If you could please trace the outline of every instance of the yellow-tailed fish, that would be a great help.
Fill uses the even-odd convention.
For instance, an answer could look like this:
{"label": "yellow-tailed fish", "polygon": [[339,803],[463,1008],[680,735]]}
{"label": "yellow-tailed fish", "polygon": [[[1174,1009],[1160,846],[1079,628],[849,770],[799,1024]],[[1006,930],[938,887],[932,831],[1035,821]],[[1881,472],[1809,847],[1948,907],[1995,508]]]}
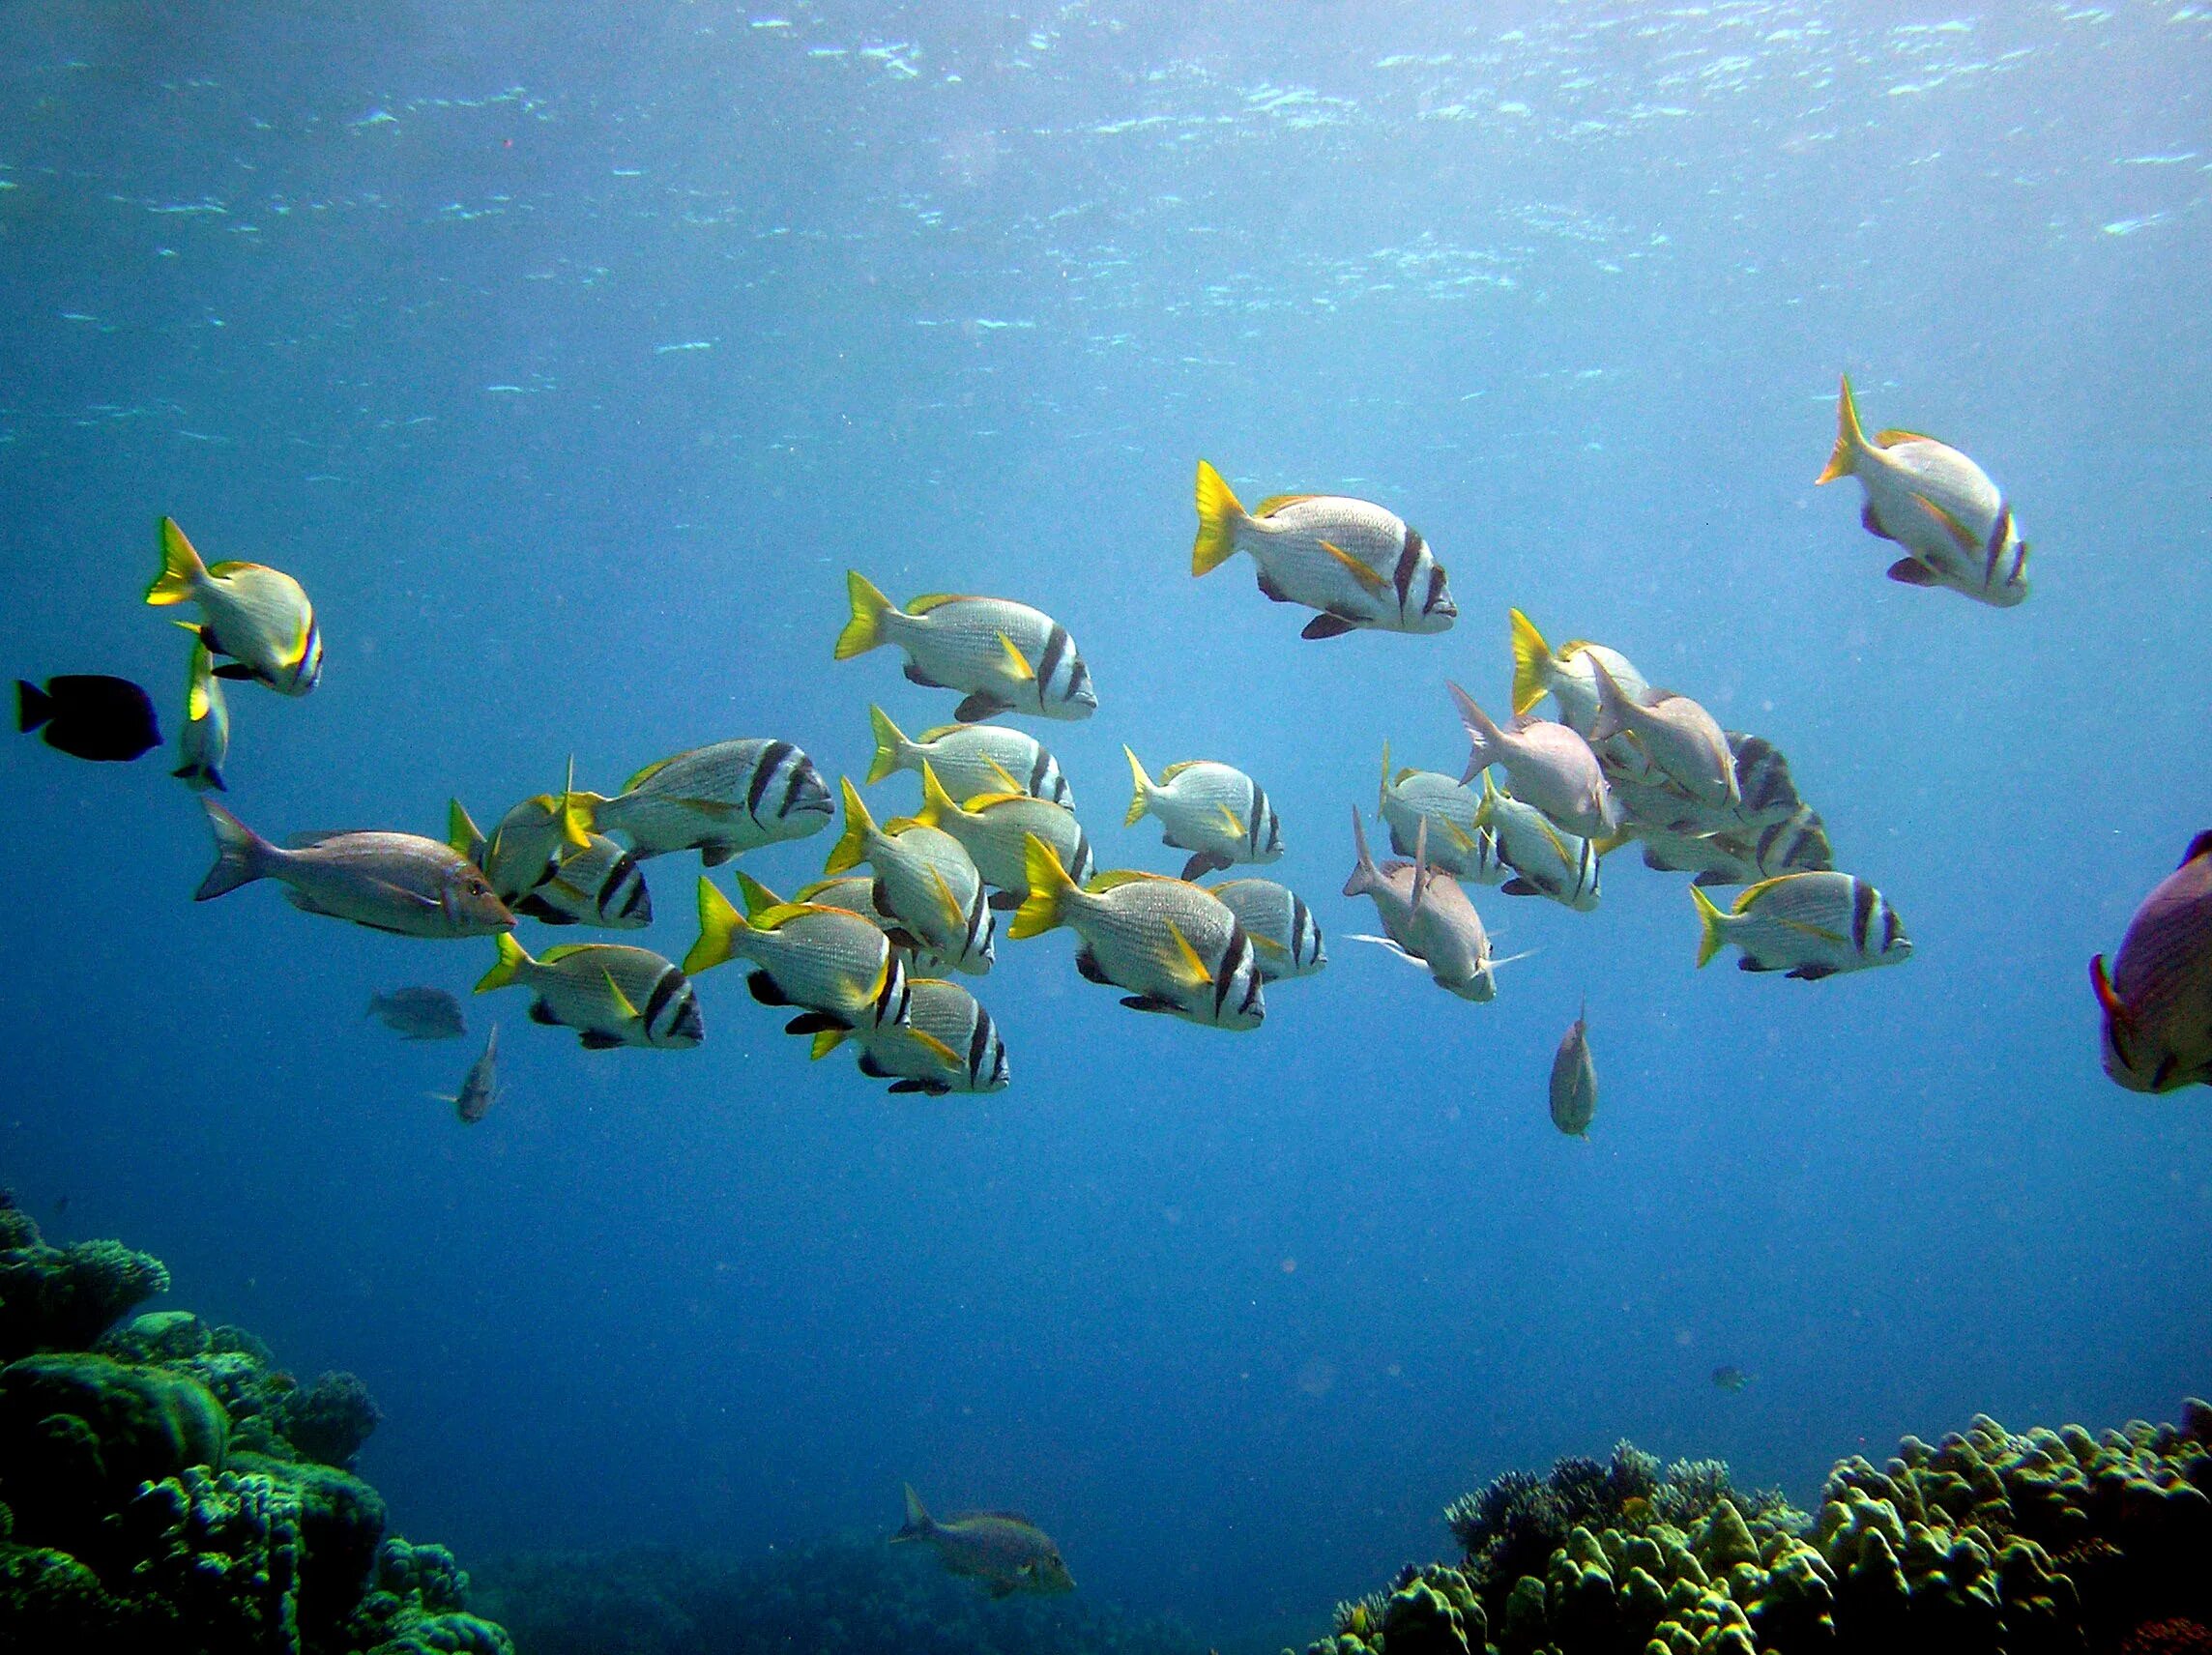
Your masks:
{"label": "yellow-tailed fish", "polygon": [[1247,513],[1219,473],[1202,458],[1198,463],[1194,497],[1201,523],[1193,554],[1193,575],[1203,576],[1241,550],[1253,556],[1261,592],[1273,601],[1296,604],[1322,611],[1301,632],[1308,639],[1329,638],[1361,628],[1430,634],[1450,628],[1457,616],[1444,570],[1418,532],[1383,507],[1349,497],[1305,494],[1272,495]]}
{"label": "yellow-tailed fish", "polygon": [[172,773],[196,791],[226,791],[221,771],[227,757],[229,715],[220,681],[214,675],[212,654],[203,641],[194,641],[188,672],[185,720],[179,731],[179,766]]}
{"label": "yellow-tailed fish", "polygon": [[[870,920],[888,935],[901,930],[898,920],[876,902],[876,880],[870,873],[827,878],[810,883],[794,892],[793,901],[847,909]],[[910,945],[892,937],[893,950],[900,955],[909,979],[925,976],[941,976],[950,969],[949,964],[934,952]]]}
{"label": "yellow-tailed fish", "polygon": [[618,929],[642,928],[652,923],[653,909],[649,890],[633,854],[604,834],[592,833],[585,849],[564,848],[559,859],[548,865],[539,883],[511,903],[514,912],[556,926],[576,923]]}
{"label": "yellow-tailed fish", "polygon": [[932,1519],[911,1485],[905,1489],[906,1522],[890,1542],[927,1544],[949,1574],[979,1580],[995,1599],[1020,1592],[1050,1596],[1074,1590],[1074,1584],[1054,1542],[1025,1517],[1009,1512],[963,1513],[940,1522]]}
{"label": "yellow-tailed fish", "polygon": [[1192,853],[1180,876],[1186,881],[1238,864],[1265,864],[1278,859],[1283,854],[1280,821],[1264,789],[1244,771],[1213,761],[1186,761],[1169,766],[1154,784],[1131,748],[1124,746],[1133,780],[1133,794],[1124,826],[1134,827],[1149,812],[1164,824],[1163,844]]}
{"label": "yellow-tailed fish", "polygon": [[1838,440],[1818,485],[1854,476],[1865,490],[1861,520],[1868,533],[1899,544],[1908,555],[1890,566],[1889,578],[1915,587],[1946,587],[1992,606],[2010,607],[2023,601],[2030,590],[2023,573],[2028,555],[2008,502],[1979,465],[1956,449],[1920,433],[1887,428],[1869,439],[1861,429],[1848,378],[1844,376],[1838,398]]}
{"label": "yellow-tailed fish", "polygon": [[874,869],[873,906],[892,917],[887,931],[896,944],[942,958],[953,968],[970,974],[986,974],[993,964],[995,919],[980,874],[961,842],[941,828],[911,821],[894,832],[878,828],[850,779],[841,781],[847,823],[846,830],[832,851],[824,872],[835,876],[864,862]]}
{"label": "yellow-tailed fish", "polygon": [[1513,875],[1500,887],[1506,895],[1543,895],[1582,913],[1594,910],[1600,900],[1601,841],[1564,831],[1539,809],[1499,791],[1486,774],[1478,825],[1492,835],[1498,857]]}
{"label": "yellow-tailed fish", "polygon": [[1832,870],[1832,850],[1819,816],[1802,805],[1792,817],[1759,829],[1732,833],[1690,833],[1668,828],[1636,828],[1635,837],[1642,845],[1644,864],[1656,871],[1694,873],[1696,885],[1708,887],[1747,885],[1788,873]]}
{"label": "yellow-tailed fish", "polygon": [[1206,1026],[1240,1031],[1258,1027],[1266,1016],[1264,990],[1253,944],[1233,912],[1214,896],[1193,884],[1124,869],[1104,873],[1081,886],[1069,876],[1049,844],[1033,834],[1026,841],[1029,890],[1008,932],[1017,941],[1066,925],[1082,939],[1075,964],[1087,980],[1130,990],[1121,1002],[1132,1009],[1167,1013]]}
{"label": "yellow-tailed fish", "polygon": [[1472,879],[1481,884],[1498,884],[1510,877],[1511,869],[1499,858],[1494,833],[1477,824],[1481,797],[1461,782],[1443,773],[1409,769],[1391,772],[1389,745],[1384,743],[1377,814],[1387,828],[1392,851],[1399,857],[1412,857],[1420,822],[1428,822],[1430,864],[1464,879]]}
{"label": "yellow-tailed fish", "polygon": [[1602,835],[1617,824],[1617,813],[1597,757],[1584,737],[1562,723],[1517,718],[1510,728],[1499,728],[1457,683],[1446,683],[1470,742],[1470,757],[1461,780],[1470,783],[1491,764],[1502,765],[1511,779],[1513,797],[1541,810],[1559,826],[1584,836]]}
{"label": "yellow-tailed fish", "polygon": [[565,855],[589,849],[593,839],[578,802],[584,797],[566,790],[560,794],[540,794],[521,801],[505,813],[488,837],[479,828],[457,798],[450,800],[448,845],[480,868],[501,899],[512,903],[549,878],[557,861]]}
{"label": "yellow-tailed fish", "polygon": [[1597,1079],[1587,1036],[1586,1002],[1556,1050],[1549,1085],[1549,1111],[1554,1124],[1560,1133],[1586,1140],[1594,1116],[1597,1097]]}
{"label": "yellow-tailed fish", "polygon": [[1668,690],[1645,689],[1641,700],[1631,700],[1601,661],[1592,664],[1600,695],[1599,713],[1587,736],[1594,745],[1623,735],[1632,737],[1655,769],[1706,809],[1731,810],[1739,802],[1733,756],[1723,728],[1700,703]]}
{"label": "yellow-tailed fish", "polygon": [[834,812],[829,792],[807,753],[781,740],[738,739],[688,750],[649,766],[632,776],[614,799],[594,794],[574,795],[597,831],[624,835],[638,859],[697,848],[704,865],[713,868],[740,854],[772,843],[807,837],[822,829]]}
{"label": "yellow-tailed fish", "polygon": [[1594,668],[1602,662],[1625,694],[1637,700],[1649,686],[1634,665],[1616,651],[1584,640],[1571,640],[1555,653],[1528,616],[1517,608],[1509,610],[1514,672],[1512,710],[1516,716],[1528,714],[1548,692],[1557,701],[1560,721],[1586,737],[1596,720],[1600,703]]}
{"label": "yellow-tailed fish", "polygon": [[1439,986],[1470,1002],[1488,1002],[1496,998],[1494,961],[1485,927],[1464,891],[1451,877],[1426,864],[1426,824],[1416,829],[1416,857],[1412,863],[1393,861],[1377,865],[1371,855],[1356,806],[1353,811],[1356,863],[1343,889],[1346,896],[1367,895],[1374,900],[1385,936],[1354,935],[1353,940],[1380,944],[1410,962],[1422,966]]}
{"label": "yellow-tailed fish", "polygon": [[[906,1022],[908,1013],[907,979],[903,964],[881,928],[859,914],[816,903],[786,902],[742,873],[736,876],[747,909],[742,915],[704,875],[699,882],[698,903],[701,935],[684,960],[684,970],[695,974],[735,958],[749,959],[756,968],[746,979],[756,1001],[771,1006],[796,1006],[852,1029]],[[823,1025],[804,1016],[787,1027],[794,1032],[809,1031]]]}
{"label": "yellow-tailed fish", "polygon": [[1032,833],[1047,842],[1061,863],[1078,882],[1090,879],[1095,867],[1091,845],[1073,811],[1051,801],[1017,793],[978,795],[958,805],[947,795],[930,764],[923,766],[924,806],[914,816],[893,821],[888,829],[896,832],[912,822],[942,828],[963,844],[985,883],[995,887],[989,906],[1000,911],[1012,911],[1029,892],[1025,840]]}
{"label": "yellow-tailed fish", "polygon": [[684,1050],[700,1044],[705,1031],[695,993],[684,972],[655,952],[632,945],[602,944],[561,945],[534,959],[509,935],[497,938],[498,960],[475,987],[478,994],[519,984],[535,994],[529,1014],[533,1022],[574,1030],[585,1049],[603,1050],[623,1046]]}
{"label": "yellow-tailed fish", "polygon": [[323,663],[322,642],[313,608],[301,585],[290,575],[259,564],[232,561],[206,566],[173,519],[163,516],[159,531],[162,569],[147,592],[146,603],[160,606],[193,601],[201,610],[200,637],[212,653],[231,659],[213,671],[220,678],[256,680],[287,695],[304,696],[315,687]]}
{"label": "yellow-tailed fish", "polygon": [[1206,887],[1235,915],[1251,941],[1263,983],[1315,974],[1327,963],[1321,925],[1306,903],[1293,891],[1270,880],[1244,877]]}
{"label": "yellow-tailed fish", "polygon": [[1913,950],[1893,908],[1873,886],[1847,873],[1822,871],[1785,875],[1743,889],[1731,911],[1722,912],[1694,885],[1690,890],[1704,928],[1697,964],[1703,968],[1725,944],[1733,943],[1743,950],[1739,968],[1749,972],[1786,971],[1790,976],[1812,981],[1849,971],[1903,962]]}
{"label": "yellow-tailed fish", "polygon": [[965,988],[946,980],[918,977],[910,979],[909,1023],[851,1031],[831,1026],[813,1032],[812,1057],[819,1059],[834,1049],[852,1033],[861,1047],[859,1068],[870,1078],[891,1080],[890,1092],[934,1094],[996,1092],[1010,1084],[1010,1066],[994,1020]]}
{"label": "yellow-tailed fish", "polygon": [[282,882],[291,904],[304,911],[402,935],[432,938],[464,938],[509,930],[514,919],[479,870],[444,843],[411,834],[377,830],[300,834],[285,849],[270,844],[205,795],[200,798],[215,836],[218,858],[194,896],[202,902],[264,878]]}
{"label": "yellow-tailed fish", "polygon": [[954,723],[927,730],[917,740],[909,740],[879,707],[870,706],[876,750],[866,780],[871,786],[902,769],[918,774],[925,762],[933,766],[951,798],[964,798],[986,793],[1025,793],[1074,808],[1072,791],[1051,752],[1027,733],[1002,725]]}
{"label": "yellow-tailed fish", "polygon": [[1065,628],[1039,610],[1007,599],[951,595],[917,596],[902,610],[857,571],[848,571],[852,618],[836,642],[834,657],[842,661],[889,643],[905,652],[907,679],[921,685],[958,690],[965,695],[954,716],[967,723],[1012,711],[1064,720],[1086,719],[1097,709],[1089,670]]}
{"label": "yellow-tailed fish", "polygon": [[2162,1092],[2192,1084],[2212,1084],[2212,831],[2197,834],[2186,851],[2180,866],[2152,891],[2131,919],[2110,975],[2101,953],[2091,961],[2091,981],[2104,1015],[2103,1055],[2107,1074],[2117,1084],[2136,1092]]}

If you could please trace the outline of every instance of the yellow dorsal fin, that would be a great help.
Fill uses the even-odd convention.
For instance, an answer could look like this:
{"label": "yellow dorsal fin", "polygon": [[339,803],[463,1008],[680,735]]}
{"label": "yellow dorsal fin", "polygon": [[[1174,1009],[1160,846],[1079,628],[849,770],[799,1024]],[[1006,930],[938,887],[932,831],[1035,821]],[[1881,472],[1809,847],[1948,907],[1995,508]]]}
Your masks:
{"label": "yellow dorsal fin", "polygon": [[[1027,800],[1032,797],[1018,790],[1004,793],[988,793],[972,796],[960,808],[969,815],[977,814],[992,807],[1013,801]],[[1035,802],[1050,802],[1042,799]]]}
{"label": "yellow dorsal fin", "polygon": [[1122,886],[1147,881],[1159,881],[1165,883],[1178,883],[1168,877],[1132,869],[1100,871],[1086,883],[1083,888],[1093,894],[1100,894]]}
{"label": "yellow dorsal fin", "polygon": [[740,893],[744,899],[747,917],[757,924],[765,914],[784,904],[783,900],[749,875],[741,870],[735,874]]}
{"label": "yellow dorsal fin", "polygon": [[967,724],[956,722],[931,728],[922,732],[916,744],[926,744],[934,742],[958,732],[973,727]]}
{"label": "yellow dorsal fin", "polygon": [[1033,668],[1005,632],[1000,631],[998,637],[1007,662],[1006,670],[1019,682],[1033,682],[1035,675]]}
{"label": "yellow dorsal fin", "polygon": [[1873,440],[1876,446],[1885,448],[1897,442],[1915,441],[1936,443],[1941,441],[1925,433],[1900,428],[1885,428],[1876,433]]}
{"label": "yellow dorsal fin", "polygon": [[1179,761],[1165,768],[1160,773],[1160,781],[1165,782],[1206,761]]}
{"label": "yellow dorsal fin", "polygon": [[910,1037],[939,1060],[948,1069],[957,1072],[963,1070],[965,1066],[963,1060],[948,1044],[924,1031],[910,1025],[907,1031]]}
{"label": "yellow dorsal fin", "polygon": [[622,791],[626,793],[634,791],[681,755],[673,755],[649,765],[631,776],[624,783]]}
{"label": "yellow dorsal fin", "polygon": [[951,603],[970,600],[965,595],[953,594],[930,594],[915,597],[904,607],[909,615],[921,615]]}
{"label": "yellow dorsal fin", "polygon": [[1283,493],[1266,497],[1260,501],[1253,509],[1251,515],[1256,518],[1264,518],[1287,507],[1304,501],[1324,497],[1313,493]]}
{"label": "yellow dorsal fin", "polygon": [[1925,513],[1948,534],[1962,552],[1969,556],[1977,555],[1982,549],[1980,541],[1949,511],[1922,495],[1915,493],[1912,498]]}
{"label": "yellow dorsal fin", "polygon": [[773,931],[799,917],[812,914],[839,914],[847,911],[816,903],[781,902],[748,915],[748,919],[754,929],[765,932]]}
{"label": "yellow dorsal fin", "polygon": [[604,944],[563,944],[547,949],[536,963],[541,966],[548,966],[574,955],[580,954],[587,948]]}
{"label": "yellow dorsal fin", "polygon": [[479,862],[486,851],[486,841],[457,798],[450,799],[448,845],[466,859]]}
{"label": "yellow dorsal fin", "polygon": [[1731,912],[1739,915],[1747,912],[1760,897],[1791,876],[1776,876],[1747,886],[1739,893]]}
{"label": "yellow dorsal fin", "polygon": [[1178,958],[1167,962],[1172,974],[1186,986],[1196,988],[1209,986],[1212,979],[1201,957],[1173,920],[1165,920],[1165,927],[1177,950]]}
{"label": "yellow dorsal fin", "polygon": [[1360,560],[1326,539],[1322,539],[1318,543],[1322,549],[1340,564],[1369,594],[1379,595],[1389,584],[1386,578]]}
{"label": "yellow dorsal fin", "polygon": [[600,973],[615,1003],[626,1020],[637,1020],[640,1014],[616,981],[609,971],[602,967]]}

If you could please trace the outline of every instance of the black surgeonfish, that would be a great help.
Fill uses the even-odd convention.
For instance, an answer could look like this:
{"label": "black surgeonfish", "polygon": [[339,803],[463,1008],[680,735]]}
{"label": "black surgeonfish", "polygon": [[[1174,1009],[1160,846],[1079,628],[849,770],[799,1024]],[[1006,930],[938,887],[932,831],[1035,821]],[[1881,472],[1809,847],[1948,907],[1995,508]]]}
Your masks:
{"label": "black surgeonfish", "polygon": [[27,733],[44,728],[43,740],[53,749],[93,762],[130,762],[161,742],[155,710],[145,690],[131,681],[105,675],[62,675],[48,679],[44,690],[25,681],[16,681],[18,732]]}

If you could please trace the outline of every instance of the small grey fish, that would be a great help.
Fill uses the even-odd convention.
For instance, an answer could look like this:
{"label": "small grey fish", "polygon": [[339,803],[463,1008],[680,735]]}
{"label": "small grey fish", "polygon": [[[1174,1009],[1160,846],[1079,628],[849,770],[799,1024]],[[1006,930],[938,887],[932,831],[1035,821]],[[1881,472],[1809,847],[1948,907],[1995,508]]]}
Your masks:
{"label": "small grey fish", "polygon": [[499,1097],[496,1076],[496,1051],[498,1029],[495,1024],[490,1031],[482,1053],[470,1067],[457,1093],[444,1100],[454,1104],[457,1117],[464,1123],[473,1124],[481,1120]]}
{"label": "small grey fish", "polygon": [[1710,1377],[1712,1384],[1717,1388],[1732,1393],[1741,1392],[1750,1382],[1752,1377],[1734,1365],[1722,1365],[1713,1370]]}
{"label": "small grey fish", "polygon": [[347,831],[304,835],[290,848],[279,848],[259,837],[211,798],[200,796],[216,838],[217,860],[194,895],[201,902],[268,877],[285,884],[288,900],[304,911],[403,935],[436,938],[460,938],[510,931],[515,921],[480,872],[448,845],[413,834],[383,831]]}
{"label": "small grey fish", "polygon": [[1549,1105],[1552,1121],[1561,1133],[1586,1140],[1594,1116],[1598,1084],[1587,1037],[1586,1002],[1577,1019],[1560,1041],[1554,1060],[1549,1085]]}
{"label": "small grey fish", "polygon": [[415,986],[396,989],[388,993],[372,994],[364,1015],[375,1016],[390,1029],[408,1040],[441,1040],[460,1037],[466,1029],[462,1009],[455,998],[442,989]]}
{"label": "small grey fish", "polygon": [[1002,1512],[960,1513],[940,1523],[932,1518],[910,1484],[905,1490],[906,1523],[891,1538],[891,1544],[921,1542],[930,1545],[948,1573],[980,1581],[995,1599],[1018,1592],[1054,1596],[1074,1590],[1074,1583],[1054,1542],[1021,1514]]}

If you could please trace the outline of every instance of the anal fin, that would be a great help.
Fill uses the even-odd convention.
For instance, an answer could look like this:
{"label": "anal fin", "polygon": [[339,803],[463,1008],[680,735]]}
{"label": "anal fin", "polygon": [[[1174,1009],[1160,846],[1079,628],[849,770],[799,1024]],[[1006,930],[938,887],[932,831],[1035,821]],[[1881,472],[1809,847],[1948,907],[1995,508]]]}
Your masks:
{"label": "anal fin", "polygon": [[1315,617],[1301,630],[1300,636],[1305,639],[1316,640],[1337,637],[1356,629],[1354,624],[1333,613],[1325,612]]}

